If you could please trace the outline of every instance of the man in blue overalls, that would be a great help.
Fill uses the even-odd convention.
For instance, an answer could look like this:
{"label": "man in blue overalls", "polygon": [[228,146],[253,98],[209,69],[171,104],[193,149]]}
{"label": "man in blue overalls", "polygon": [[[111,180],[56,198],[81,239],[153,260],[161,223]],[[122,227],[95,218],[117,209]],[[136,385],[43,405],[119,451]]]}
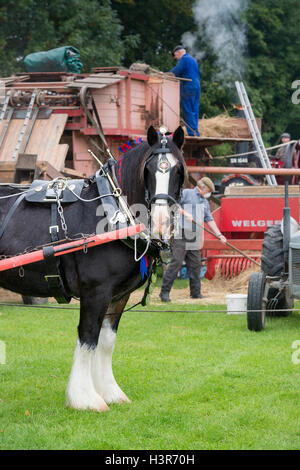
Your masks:
{"label": "man in blue overalls", "polygon": [[200,74],[197,61],[187,53],[183,46],[179,45],[174,48],[173,55],[178,62],[175,67],[168,71],[178,77],[191,79],[193,81],[181,81],[180,86],[180,101],[183,118],[186,124],[188,135],[193,136],[199,136],[198,128],[199,110],[199,101],[201,93]]}

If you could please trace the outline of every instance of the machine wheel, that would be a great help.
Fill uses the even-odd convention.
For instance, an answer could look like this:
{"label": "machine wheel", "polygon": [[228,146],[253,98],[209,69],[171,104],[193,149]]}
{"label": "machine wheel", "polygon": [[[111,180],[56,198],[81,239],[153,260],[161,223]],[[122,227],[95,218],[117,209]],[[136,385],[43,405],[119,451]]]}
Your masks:
{"label": "machine wheel", "polygon": [[[273,225],[267,229],[264,235],[264,238],[261,261],[261,268],[266,276],[280,276],[284,269],[283,237],[280,225]],[[287,317],[291,312],[287,309],[293,308],[294,303],[293,299],[287,299],[284,291],[278,294],[278,289],[270,288],[268,293],[267,316],[276,317]],[[287,311],[278,312],[275,310],[282,310],[286,308]]]}
{"label": "machine wheel", "polygon": [[223,178],[221,182],[220,189],[220,193],[224,193],[225,189],[230,186],[239,186],[237,187],[246,186],[255,186],[258,184],[256,180],[250,175],[235,175],[231,174],[233,175],[227,175],[227,177]]}
{"label": "machine wheel", "polygon": [[263,330],[265,326],[266,308],[266,302],[263,298],[264,294],[266,280],[264,272],[256,272],[251,275],[248,286],[247,313],[247,323],[249,331],[259,331]]}
{"label": "machine wheel", "polygon": [[266,276],[280,276],[284,268],[283,238],[280,225],[273,225],[267,229],[264,235],[264,239],[261,260],[261,268]]}

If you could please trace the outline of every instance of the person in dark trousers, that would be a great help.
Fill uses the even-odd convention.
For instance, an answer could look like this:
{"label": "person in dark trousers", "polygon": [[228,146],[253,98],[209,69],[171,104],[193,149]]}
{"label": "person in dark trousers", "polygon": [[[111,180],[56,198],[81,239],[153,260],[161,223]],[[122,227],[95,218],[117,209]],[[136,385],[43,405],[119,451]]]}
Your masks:
{"label": "person in dark trousers", "polygon": [[[274,157],[275,159],[284,161],[286,152],[287,146],[283,146],[278,149]],[[283,133],[281,136],[281,142],[282,144],[290,142],[291,138],[290,134],[288,133]]]}
{"label": "person in dark trousers", "polygon": [[184,260],[186,261],[187,270],[189,278],[190,290],[190,294],[191,298],[203,298],[201,291],[200,271],[201,267],[201,250],[203,243],[203,235],[202,230],[197,224],[202,224],[206,222],[211,231],[225,244],[227,239],[222,235],[213,218],[209,207],[208,198],[215,189],[214,184],[210,178],[204,177],[197,182],[197,186],[193,189],[185,189],[180,203],[181,209],[181,217],[179,225],[180,229],[178,237],[174,239],[172,250],[172,258],[164,274],[160,295],[161,302],[170,302],[169,293],[180,269]]}
{"label": "person in dark trousers", "polygon": [[182,115],[186,125],[188,135],[193,136],[199,136],[198,128],[199,112],[199,102],[201,93],[200,76],[199,66],[196,60],[186,52],[187,51],[181,45],[174,47],[173,55],[177,62],[176,66],[169,71],[169,73],[173,73],[177,77],[190,79],[193,81],[180,81],[180,100]]}

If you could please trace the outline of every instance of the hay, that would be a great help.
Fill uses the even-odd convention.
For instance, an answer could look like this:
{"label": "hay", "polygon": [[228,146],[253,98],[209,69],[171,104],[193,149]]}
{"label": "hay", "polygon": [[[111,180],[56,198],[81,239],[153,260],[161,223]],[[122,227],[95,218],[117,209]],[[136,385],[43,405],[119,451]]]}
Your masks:
{"label": "hay", "polygon": [[[198,129],[201,137],[216,137],[220,138],[225,137],[238,137],[238,125],[233,123],[232,118],[226,114],[222,114],[213,118],[207,119],[199,119],[198,124]],[[185,135],[187,135],[186,127],[185,129],[184,127]]]}
{"label": "hay", "polygon": [[248,288],[248,284],[252,273],[257,272],[261,269],[257,266],[253,266],[240,273],[238,276],[233,277],[230,279],[226,279],[222,277],[221,270],[217,268],[214,278],[210,282],[211,288],[213,289],[217,288],[221,291],[228,293],[246,293]]}
{"label": "hay", "polygon": [[[253,272],[259,271],[259,267],[255,267],[248,268],[248,269],[237,276],[229,280],[224,279],[221,275],[221,272],[218,270],[213,280],[202,282],[202,294],[204,295],[204,299],[190,299],[189,287],[182,289],[178,289],[172,288],[170,295],[172,302],[169,306],[170,310],[174,309],[173,303],[180,304],[191,304],[205,306],[203,305],[222,304],[226,304],[226,295],[234,293],[243,294],[247,294],[249,278]],[[160,288],[156,287],[151,296],[151,305],[161,304],[160,297],[159,299]],[[134,291],[130,297],[130,304],[134,304],[142,299],[143,292],[139,291]]]}
{"label": "hay", "polygon": [[148,64],[144,63],[141,63],[137,62],[132,64],[131,65],[129,68],[130,71],[134,72],[138,72],[148,74],[150,74],[151,70],[151,68]]}

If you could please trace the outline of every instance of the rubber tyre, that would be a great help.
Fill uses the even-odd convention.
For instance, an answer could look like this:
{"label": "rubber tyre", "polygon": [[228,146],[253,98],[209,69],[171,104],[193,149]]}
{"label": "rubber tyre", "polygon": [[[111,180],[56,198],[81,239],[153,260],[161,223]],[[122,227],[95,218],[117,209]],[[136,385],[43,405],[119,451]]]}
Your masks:
{"label": "rubber tyre", "polygon": [[265,286],[266,280],[264,272],[256,272],[251,275],[248,286],[247,313],[247,326],[250,331],[260,331],[264,329],[265,325],[265,319],[266,315],[265,304],[263,307],[263,297]]}
{"label": "rubber tyre", "polygon": [[268,228],[264,235],[263,247],[262,251],[261,262],[261,268],[266,276],[280,276],[284,269],[283,237],[280,225],[276,224]]}
{"label": "rubber tyre", "polygon": [[222,194],[224,193],[226,188],[230,186],[243,186],[247,187],[249,186],[253,186],[257,184],[255,180],[253,180],[253,184],[241,177],[235,176],[225,182],[221,182],[220,189],[220,193]]}
{"label": "rubber tyre", "polygon": [[[278,224],[268,228],[264,235],[264,238],[261,261],[261,268],[266,276],[280,276],[284,269],[283,236],[281,230],[281,226]],[[292,299],[289,302],[285,297],[284,292],[278,297],[278,302],[274,310],[269,310],[267,305],[267,315],[274,317],[285,317],[291,314],[291,312],[287,310],[287,311],[276,312],[276,309],[280,310],[293,308],[294,303]],[[275,297],[278,291],[271,288],[268,294],[268,299],[270,300]]]}

